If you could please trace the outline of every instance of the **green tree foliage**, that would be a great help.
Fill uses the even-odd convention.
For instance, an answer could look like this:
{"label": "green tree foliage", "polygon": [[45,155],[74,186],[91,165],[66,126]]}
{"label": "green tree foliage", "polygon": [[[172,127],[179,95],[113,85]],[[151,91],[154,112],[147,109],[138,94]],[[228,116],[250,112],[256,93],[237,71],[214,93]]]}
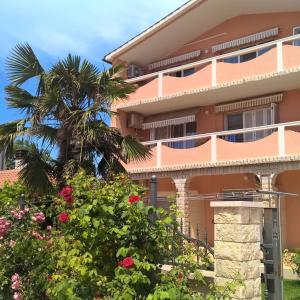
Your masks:
{"label": "green tree foliage", "polygon": [[[49,70],[44,69],[29,44],[15,46],[7,60],[7,68],[10,84],[6,88],[7,95],[6,100],[9,107],[18,111],[21,117],[14,121],[0,125],[0,149],[6,149],[7,155],[11,155],[16,139],[31,140],[40,140],[44,148],[49,149],[55,147],[59,150],[56,164],[50,170],[48,164],[38,163],[39,167],[45,167],[44,173],[50,172],[49,176],[55,174],[57,180],[61,180],[64,169],[76,171],[80,166],[91,172],[96,173],[96,169],[104,177],[116,170],[124,170],[120,162],[127,162],[131,160],[140,160],[149,156],[149,151],[132,136],[123,136],[118,129],[109,127],[104,120],[112,116],[111,105],[115,100],[125,100],[135,88],[128,84],[118,75],[121,69],[120,65],[102,72],[87,60],[83,60],[79,57],[70,55],[54,64]],[[42,180],[38,182],[32,176],[35,172],[23,172],[22,178],[26,184],[38,189]],[[30,92],[23,87],[29,82],[36,84],[34,93]],[[35,151],[38,157],[35,162],[40,161],[41,155]],[[53,182],[49,180],[44,186]]]}

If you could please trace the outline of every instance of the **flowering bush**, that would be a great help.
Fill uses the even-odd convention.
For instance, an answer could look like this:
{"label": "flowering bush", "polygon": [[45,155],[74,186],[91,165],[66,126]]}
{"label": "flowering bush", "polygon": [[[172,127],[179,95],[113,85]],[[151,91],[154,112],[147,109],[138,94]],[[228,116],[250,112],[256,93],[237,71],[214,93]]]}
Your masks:
{"label": "flowering bush", "polygon": [[14,299],[18,300],[27,299],[43,299],[46,295],[45,293],[47,286],[45,279],[52,272],[51,245],[50,247],[51,236],[41,230],[41,224],[45,219],[45,215],[38,208],[32,207],[21,210],[18,207],[18,199],[21,194],[25,192],[22,186],[16,184],[12,186],[5,185],[0,191],[0,210],[1,214],[0,223],[0,299]]}
{"label": "flowering bush", "polygon": [[[108,183],[80,172],[74,179],[67,178],[68,184],[57,195],[53,195],[53,204],[47,207],[30,207],[23,211],[17,210],[16,197],[23,187],[6,187],[0,191],[0,299],[104,299],[204,299],[204,295],[198,291],[205,283],[195,260],[194,246],[188,244],[184,254],[177,258],[178,265],[167,273],[162,270],[162,264],[170,258],[170,251],[183,246],[180,244],[174,245],[173,233],[176,229],[176,211],[172,209],[167,213],[162,209],[146,206],[140,198],[144,192],[141,187],[132,183],[128,178],[121,175]],[[217,289],[212,285],[207,285],[207,298],[216,299],[224,296],[224,292]],[[44,224],[51,217],[54,224]],[[192,281],[188,278],[192,273],[194,277]],[[15,194],[8,190],[13,189]]]}

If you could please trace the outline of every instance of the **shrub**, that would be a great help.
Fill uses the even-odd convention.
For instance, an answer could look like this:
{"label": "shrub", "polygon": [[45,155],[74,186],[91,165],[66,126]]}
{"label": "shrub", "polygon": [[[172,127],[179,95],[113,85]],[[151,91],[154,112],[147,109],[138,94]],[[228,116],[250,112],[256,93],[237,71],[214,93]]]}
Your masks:
{"label": "shrub", "polygon": [[292,268],[293,270],[298,276],[300,279],[300,249],[299,249],[297,250],[296,250],[291,259],[292,264]]}
{"label": "shrub", "polygon": [[[16,210],[16,195],[25,190],[19,184],[0,190],[0,209],[2,218],[0,222],[0,283],[2,299],[9,299],[13,296],[17,299],[121,299],[205,299],[218,299],[227,297],[232,288],[218,289],[212,284],[207,284],[199,271],[199,266],[195,261],[195,246],[178,243],[178,237],[173,235],[177,227],[176,219],[177,213],[172,205],[168,213],[162,209],[158,209],[145,205],[141,200],[144,190],[124,176],[119,176],[108,182],[103,181],[80,172],[75,178],[67,178],[68,185],[56,195],[52,195],[53,204],[48,207],[36,207],[32,205],[25,211]],[[171,252],[177,252],[183,245],[184,251],[177,257],[177,265],[168,272],[163,271],[162,264],[170,260]],[[53,226],[50,231],[45,228],[44,219],[52,217]],[[200,290],[206,285],[206,297]]]}

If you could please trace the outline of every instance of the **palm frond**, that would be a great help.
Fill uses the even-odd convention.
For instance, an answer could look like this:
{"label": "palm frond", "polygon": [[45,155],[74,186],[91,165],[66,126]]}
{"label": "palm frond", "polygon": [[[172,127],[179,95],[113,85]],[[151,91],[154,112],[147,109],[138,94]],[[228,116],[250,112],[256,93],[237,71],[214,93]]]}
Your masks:
{"label": "palm frond", "polygon": [[25,135],[28,134],[28,129],[26,126],[27,120],[25,119],[20,119],[22,120],[18,120],[0,125],[0,151],[5,149],[7,147],[11,147],[11,146],[16,139]]}
{"label": "palm frond", "polygon": [[35,108],[39,98],[32,95],[27,91],[17,86],[10,85],[4,88],[7,94],[6,100],[8,104],[8,107],[16,109],[20,109],[21,113],[25,113],[28,115],[34,113]]}
{"label": "palm frond", "polygon": [[20,179],[27,187],[31,193],[36,194],[45,194],[49,192],[53,189],[53,182],[55,177],[54,170],[54,165],[50,162],[45,159],[46,155],[45,150],[40,149],[35,145],[28,153],[22,165],[20,172]]}
{"label": "palm frond", "polygon": [[8,74],[8,76],[12,84],[18,86],[30,79],[38,76],[40,77],[40,81],[37,93],[38,93],[44,88],[42,80],[45,72],[32,49],[29,44],[25,43],[26,44],[18,44],[11,52],[6,62]]}

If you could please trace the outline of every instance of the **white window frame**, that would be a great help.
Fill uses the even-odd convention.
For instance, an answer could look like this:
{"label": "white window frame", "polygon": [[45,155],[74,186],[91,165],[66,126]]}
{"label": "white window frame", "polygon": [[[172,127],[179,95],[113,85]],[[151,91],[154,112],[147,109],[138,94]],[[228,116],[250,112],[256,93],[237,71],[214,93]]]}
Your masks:
{"label": "white window frame", "polygon": [[[193,121],[191,122],[179,124],[177,125],[183,125],[183,134],[185,134],[181,137],[186,137],[194,135],[192,134],[187,135],[187,124],[195,122],[196,124],[196,130],[197,128],[197,122],[195,121]],[[152,141],[156,140],[155,131],[158,128],[151,128],[150,131],[150,141]],[[167,139],[172,138],[171,134],[172,134],[171,130],[171,126],[175,126],[173,125],[169,125],[165,127],[168,127],[167,132],[168,132],[168,136],[165,138],[163,139]],[[183,145],[183,149],[187,148],[187,144],[191,142],[189,141],[183,141],[181,142],[174,142],[174,144],[178,143],[182,143]],[[195,134],[197,134],[196,131]],[[172,142],[171,144],[173,144]]]}
{"label": "white window frame", "polygon": [[[293,41],[293,45],[295,46],[299,46],[300,44],[300,40],[295,40],[297,41]],[[293,35],[296,35],[296,33],[295,33],[297,29],[300,29],[300,26],[295,26],[297,27],[293,27]]]}
{"label": "white window frame", "polygon": [[[269,125],[267,123],[267,111],[270,110],[271,125],[276,123],[277,113],[277,104],[273,102],[270,106],[266,107],[242,111],[236,111],[225,115],[225,130],[228,130],[228,116],[232,114],[242,114],[243,120],[243,129],[248,128],[252,128],[250,127],[246,127],[245,124],[245,114],[251,112],[252,112],[252,123],[256,124],[256,113],[259,111],[263,111],[263,121],[264,125],[261,126]],[[243,137],[244,142],[257,140],[256,136],[256,132],[252,132],[253,138],[251,139],[246,138],[247,133],[243,134],[244,138]],[[265,133],[266,137],[269,133],[270,135],[270,130],[266,130]]]}
{"label": "white window frame", "polygon": [[[256,57],[254,58],[252,59],[254,59],[260,56],[259,53],[262,50],[267,49],[265,48],[263,49],[257,50],[252,52],[246,53],[248,54],[251,53],[255,53]],[[233,56],[236,57],[238,58],[238,60],[236,64],[242,63],[241,62],[241,56],[243,56],[244,55],[240,55],[238,56]],[[247,47],[241,48],[239,49],[241,50],[246,49],[253,46],[258,45],[260,44],[255,44]],[[226,62],[224,58],[223,62]],[[273,41],[271,40],[267,42]],[[264,43],[266,43],[265,41]],[[245,53],[244,56],[245,55],[246,55]],[[300,29],[300,26],[299,27]],[[270,48],[271,50],[271,47]]]}
{"label": "white window frame", "polygon": [[[189,68],[187,69],[181,70],[173,73],[169,73],[170,76],[178,77],[176,75],[179,71],[181,74],[181,76],[177,78],[187,77],[192,75],[196,72],[195,68]],[[186,76],[184,76],[184,71],[192,69],[195,71],[191,74]]]}

